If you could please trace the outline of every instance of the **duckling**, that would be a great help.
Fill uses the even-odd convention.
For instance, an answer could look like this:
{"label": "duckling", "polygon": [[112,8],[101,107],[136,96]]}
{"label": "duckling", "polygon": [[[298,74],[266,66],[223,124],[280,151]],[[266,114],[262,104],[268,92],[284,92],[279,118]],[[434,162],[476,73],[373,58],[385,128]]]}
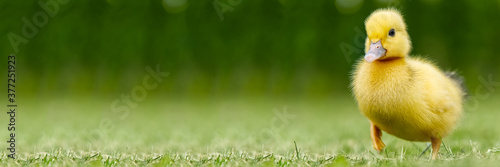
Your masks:
{"label": "duckling", "polygon": [[432,159],[436,159],[443,138],[450,134],[462,117],[463,110],[462,105],[465,94],[465,87],[461,86],[463,82],[462,78],[453,72],[443,72],[434,64],[422,58],[416,58],[408,56],[411,49],[411,43],[404,20],[400,12],[394,9],[380,9],[373,12],[365,21],[367,37],[365,44],[365,55],[355,67],[352,77],[352,90],[361,113],[369,119],[370,123],[371,138],[374,149],[380,153],[385,146],[381,138],[383,131],[402,139],[410,141],[432,142]]}

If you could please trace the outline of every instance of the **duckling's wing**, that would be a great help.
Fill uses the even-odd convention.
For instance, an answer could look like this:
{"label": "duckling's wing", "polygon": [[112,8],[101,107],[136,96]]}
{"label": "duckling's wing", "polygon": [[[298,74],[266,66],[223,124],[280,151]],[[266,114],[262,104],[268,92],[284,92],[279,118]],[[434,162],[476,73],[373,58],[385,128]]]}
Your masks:
{"label": "duckling's wing", "polygon": [[463,77],[458,74],[454,71],[447,71],[443,73],[447,76],[447,77],[455,82],[461,89],[463,94],[463,98],[466,99],[468,92],[468,90],[465,84],[465,81]]}

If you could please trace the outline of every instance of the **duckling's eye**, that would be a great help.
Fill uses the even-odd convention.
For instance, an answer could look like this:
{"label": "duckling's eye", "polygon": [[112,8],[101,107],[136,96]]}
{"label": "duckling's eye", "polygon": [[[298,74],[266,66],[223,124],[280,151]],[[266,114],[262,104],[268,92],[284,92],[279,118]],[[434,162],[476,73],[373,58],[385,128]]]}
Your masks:
{"label": "duckling's eye", "polygon": [[395,30],[393,29],[391,29],[388,34],[388,35],[392,37],[395,36]]}

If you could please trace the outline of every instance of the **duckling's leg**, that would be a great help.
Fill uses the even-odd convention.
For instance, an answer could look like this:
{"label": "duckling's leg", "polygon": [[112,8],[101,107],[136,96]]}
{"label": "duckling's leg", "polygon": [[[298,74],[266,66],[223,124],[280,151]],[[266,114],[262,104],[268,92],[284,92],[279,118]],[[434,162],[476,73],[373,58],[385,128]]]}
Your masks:
{"label": "duckling's leg", "polygon": [[428,141],[427,146],[424,150],[419,156],[419,158],[422,157],[423,154],[431,147],[431,143],[429,142]]}
{"label": "duckling's leg", "polygon": [[374,124],[370,121],[370,125],[371,137],[374,149],[378,151],[380,154],[385,145],[381,139],[382,133],[382,131]]}
{"label": "duckling's leg", "polygon": [[437,158],[438,157],[438,153],[440,148],[440,146],[442,142],[440,138],[431,137],[433,138],[431,138],[432,148],[432,158],[433,160]]}

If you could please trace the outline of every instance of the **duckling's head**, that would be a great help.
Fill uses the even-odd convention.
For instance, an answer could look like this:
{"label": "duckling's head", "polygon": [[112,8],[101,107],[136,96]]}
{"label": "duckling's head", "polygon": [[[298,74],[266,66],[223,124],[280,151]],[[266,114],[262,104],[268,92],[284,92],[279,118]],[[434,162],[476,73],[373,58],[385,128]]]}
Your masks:
{"label": "duckling's head", "polygon": [[382,61],[387,60],[392,60],[398,58],[403,58],[408,55],[411,49],[411,42],[408,34],[406,29],[406,25],[400,12],[394,9],[380,9],[375,11],[367,18],[365,22],[365,26],[367,33],[367,38],[365,44],[365,52],[366,54],[364,58],[368,62],[372,62],[376,60]]}

